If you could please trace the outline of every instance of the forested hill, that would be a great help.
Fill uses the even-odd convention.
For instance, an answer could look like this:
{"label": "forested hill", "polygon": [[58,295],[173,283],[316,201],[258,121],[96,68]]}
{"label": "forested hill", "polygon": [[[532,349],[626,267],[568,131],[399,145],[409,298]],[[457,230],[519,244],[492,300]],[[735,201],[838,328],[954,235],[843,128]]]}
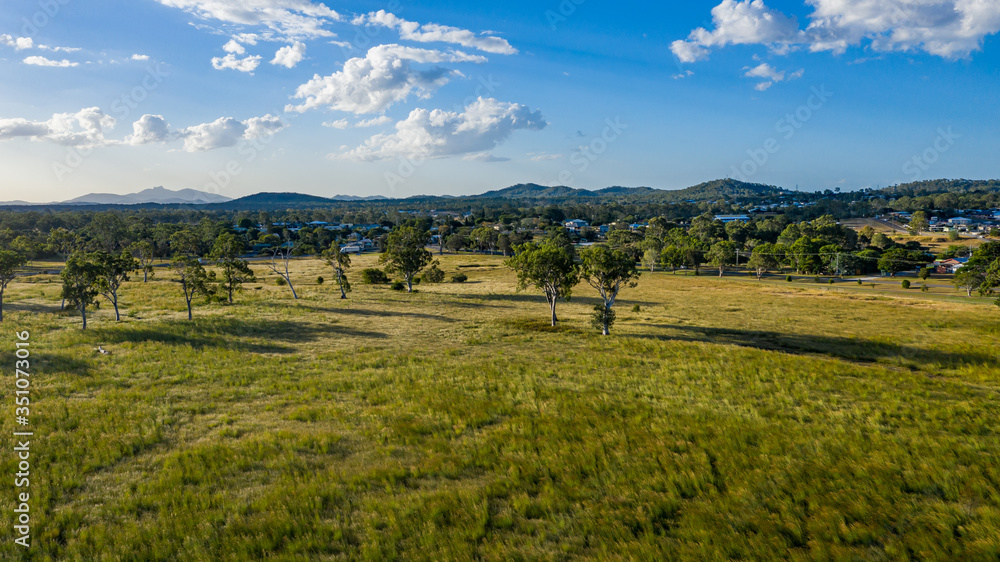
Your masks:
{"label": "forested hill", "polygon": [[774,186],[746,183],[731,179],[707,182],[688,188],[677,190],[665,190],[646,187],[624,187],[618,186],[592,191],[561,186],[552,187],[533,184],[522,184],[472,197],[476,199],[488,199],[495,198],[523,200],[570,201],[574,200],[613,201],[625,203],[640,203],[701,202],[745,200],[755,200],[763,198],[776,197],[792,193]]}
{"label": "forested hill", "polygon": [[959,195],[978,193],[994,193],[1000,191],[1000,180],[938,179],[902,184],[877,190],[875,193],[888,197],[916,197],[949,193]]}

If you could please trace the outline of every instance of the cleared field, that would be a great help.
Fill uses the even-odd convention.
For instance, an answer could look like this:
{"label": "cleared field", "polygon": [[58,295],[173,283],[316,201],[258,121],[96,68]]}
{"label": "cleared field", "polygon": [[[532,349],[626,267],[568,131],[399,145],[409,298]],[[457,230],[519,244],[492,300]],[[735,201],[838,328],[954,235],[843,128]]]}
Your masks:
{"label": "cleared field", "polygon": [[[606,339],[588,325],[596,294],[583,284],[559,310],[560,328],[546,327],[547,307],[541,295],[514,292],[514,279],[497,256],[443,257],[447,277],[460,270],[471,278],[467,284],[420,285],[413,295],[357,283],[349,301],[341,301],[330,270],[317,260],[296,262],[298,302],[270,276],[246,288],[234,306],[200,305],[189,324],[178,286],[161,278],[125,287],[122,324],[101,309],[83,333],[75,316],[58,313],[58,286],[52,277],[34,276],[11,286],[3,332],[4,358],[12,366],[13,330],[32,330],[34,365],[33,547],[28,553],[4,540],[0,552],[4,559],[114,560],[513,559],[870,559],[991,560],[1000,556],[1000,362],[1000,311],[980,300],[935,300],[913,290],[897,299],[867,288],[840,290],[806,284],[647,274],[618,300],[619,323]],[[0,399],[10,404],[14,377],[5,377]],[[13,478],[0,478],[0,495],[13,498]],[[0,472],[16,473],[14,456],[0,457]],[[9,435],[15,428],[10,412],[0,418],[0,430]],[[374,256],[356,259],[354,271],[374,264]],[[113,355],[94,353],[99,344]]]}

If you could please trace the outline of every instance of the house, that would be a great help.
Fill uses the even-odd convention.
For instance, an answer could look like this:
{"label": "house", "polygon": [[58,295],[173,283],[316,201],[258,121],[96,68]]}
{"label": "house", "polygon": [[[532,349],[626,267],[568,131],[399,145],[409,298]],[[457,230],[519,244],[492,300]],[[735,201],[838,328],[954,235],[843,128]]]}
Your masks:
{"label": "house", "polygon": [[969,258],[952,258],[950,259],[937,261],[933,264],[937,273],[942,274],[953,274],[958,272],[969,260]]}
{"label": "house", "polygon": [[584,227],[589,227],[589,223],[586,221],[578,219],[574,220],[571,220],[564,223],[564,227],[571,232],[579,233]]}
{"label": "house", "polygon": [[749,216],[745,215],[716,215],[714,219],[724,223],[737,222],[748,222],[751,220]]}
{"label": "house", "polygon": [[948,223],[953,226],[968,226],[972,224],[972,219],[963,217],[956,217],[948,220]]}

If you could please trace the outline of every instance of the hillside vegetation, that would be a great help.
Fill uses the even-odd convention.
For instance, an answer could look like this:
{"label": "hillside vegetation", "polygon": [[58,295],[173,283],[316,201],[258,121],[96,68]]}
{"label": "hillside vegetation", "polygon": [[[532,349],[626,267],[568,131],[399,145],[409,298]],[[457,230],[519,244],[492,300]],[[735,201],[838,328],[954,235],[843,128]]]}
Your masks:
{"label": "hillside vegetation", "polygon": [[[588,323],[597,294],[579,286],[571,302],[560,305],[560,327],[549,328],[545,298],[532,292],[514,293],[515,278],[496,257],[443,256],[446,277],[465,272],[468,283],[420,284],[412,295],[358,282],[346,302],[333,284],[312,281],[331,270],[317,259],[292,262],[300,301],[256,264],[259,283],[246,285],[233,306],[199,304],[190,323],[180,290],[162,270],[147,284],[132,282],[122,289],[123,323],[102,308],[83,333],[78,316],[60,314],[56,278],[39,274],[10,285],[4,327],[8,360],[12,330],[31,330],[34,349],[33,547],[29,552],[3,541],[0,558],[12,560],[128,560],[537,559],[847,559],[996,560],[1000,555],[1000,378],[997,310],[984,299],[945,302],[792,284],[647,273],[619,298],[619,321],[610,337],[601,337]],[[0,456],[0,472],[14,474],[15,457]],[[352,272],[375,266],[373,256],[356,259]],[[2,478],[0,495],[14,497],[11,478]],[[14,387],[8,377],[0,397],[7,404]],[[4,415],[0,430],[11,435],[13,416]]]}

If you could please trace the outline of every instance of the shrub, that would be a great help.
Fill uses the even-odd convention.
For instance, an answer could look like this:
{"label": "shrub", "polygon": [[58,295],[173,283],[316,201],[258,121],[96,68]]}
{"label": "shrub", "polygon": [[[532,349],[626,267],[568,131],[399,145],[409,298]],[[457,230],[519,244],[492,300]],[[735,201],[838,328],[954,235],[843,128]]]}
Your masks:
{"label": "shrub", "polygon": [[594,311],[592,315],[591,322],[593,327],[599,330],[602,330],[606,322],[609,331],[613,326],[616,319],[616,313],[614,309],[607,308],[602,304],[598,304],[594,306]]}
{"label": "shrub", "polygon": [[792,282],[793,281],[793,277],[791,275],[787,275],[785,280],[788,282]]}
{"label": "shrub", "polygon": [[393,283],[392,284],[390,288],[395,291],[403,291],[406,289],[406,285],[401,281],[397,281]]}
{"label": "shrub", "polygon": [[452,283],[463,283],[467,281],[468,280],[468,276],[462,273],[459,273],[455,275],[451,278]]}
{"label": "shrub", "polygon": [[412,283],[415,284],[420,284],[421,282],[421,278],[419,277],[415,277],[412,279]]}
{"label": "shrub", "polygon": [[921,286],[921,292],[929,292],[929,287],[925,284]]}
{"label": "shrub", "polygon": [[822,283],[821,277],[817,276],[814,278],[814,282],[817,283]]}
{"label": "shrub", "polygon": [[929,267],[926,267],[922,268],[919,274],[920,279],[925,280],[926,280],[930,277],[931,273],[931,269]]}
{"label": "shrub", "polygon": [[361,273],[362,282],[365,284],[385,284],[390,281],[383,270],[375,268],[363,269]]}
{"label": "shrub", "polygon": [[637,313],[641,312],[641,308],[640,305],[637,304],[633,306],[632,311],[636,313]]}
{"label": "shrub", "polygon": [[901,283],[902,289],[907,290],[911,288],[911,282],[908,280],[903,280]]}
{"label": "shrub", "polygon": [[432,283],[442,283],[445,279],[445,272],[438,267],[438,262],[434,262],[430,268],[425,272],[423,277],[427,282]]}
{"label": "shrub", "polygon": [[858,279],[857,282],[858,285],[861,286],[863,285],[863,281],[860,279]]}
{"label": "shrub", "polygon": [[830,278],[828,283],[832,285],[835,284],[835,280],[834,278]]}
{"label": "shrub", "polygon": [[317,283],[318,285],[322,285],[326,282],[325,281],[324,277],[320,276],[317,279]]}
{"label": "shrub", "polygon": [[279,277],[276,281],[276,285],[280,287],[286,286],[287,282],[285,278],[281,277]]}

